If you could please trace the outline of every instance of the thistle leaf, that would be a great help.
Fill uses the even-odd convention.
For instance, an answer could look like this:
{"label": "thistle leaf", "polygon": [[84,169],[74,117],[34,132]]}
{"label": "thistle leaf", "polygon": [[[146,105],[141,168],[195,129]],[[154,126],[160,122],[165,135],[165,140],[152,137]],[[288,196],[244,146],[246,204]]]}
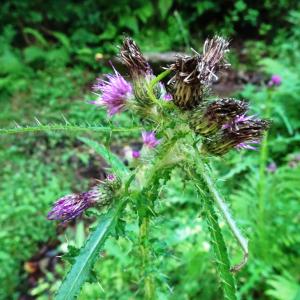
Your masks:
{"label": "thistle leaf", "polygon": [[84,246],[81,249],[79,254],[76,258],[74,263],[70,271],[66,276],[57,293],[55,300],[70,300],[75,299],[79,292],[82,286],[86,280],[94,264],[96,258],[99,254],[99,252],[109,234],[110,234],[115,227],[117,221],[124,206],[125,201],[118,201],[116,205],[109,210],[104,216],[101,216],[100,221],[96,228],[90,235]]}

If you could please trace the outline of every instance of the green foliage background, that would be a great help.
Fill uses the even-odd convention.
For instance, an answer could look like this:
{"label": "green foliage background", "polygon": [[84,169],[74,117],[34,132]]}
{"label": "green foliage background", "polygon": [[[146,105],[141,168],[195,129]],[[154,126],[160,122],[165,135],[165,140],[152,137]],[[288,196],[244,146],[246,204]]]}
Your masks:
{"label": "green foliage background", "polygon": [[[15,1],[3,1],[0,8],[0,127],[11,127],[30,124],[61,122],[99,124],[107,125],[104,112],[87,104],[91,97],[90,88],[95,77],[108,70],[105,62],[115,54],[124,33],[133,36],[145,52],[189,51],[190,46],[198,50],[206,36],[222,34],[230,38],[234,47],[231,59],[234,69],[262,74],[262,80],[255,85],[247,83],[235,95],[251,101],[255,113],[262,115],[269,106],[273,123],[269,134],[267,159],[263,159],[260,152],[232,153],[214,162],[219,186],[225,193],[237,220],[250,240],[251,255],[249,265],[237,276],[240,299],[269,299],[290,300],[299,298],[300,241],[299,226],[300,194],[299,131],[300,125],[299,100],[300,88],[300,17],[298,1],[184,1],[180,0],[136,1],[119,0],[111,2],[99,1]],[[31,295],[37,299],[51,299],[65,271],[63,266],[69,264],[60,260],[53,270],[44,270],[35,287],[29,286],[26,263],[43,245],[59,241],[55,254],[59,255],[66,252],[66,246],[79,247],[86,236],[85,226],[80,220],[64,233],[46,219],[47,212],[55,199],[72,191],[79,191],[91,184],[92,179],[101,177],[105,164],[97,154],[79,141],[77,133],[32,134],[1,137],[0,152],[1,179],[0,200],[0,245],[0,299],[19,299],[21,295]],[[153,265],[159,290],[159,299],[220,299],[220,293],[206,228],[201,217],[201,200],[179,171],[174,171],[172,178],[161,192],[163,200],[156,207],[157,217],[154,221],[151,237],[156,256]],[[112,238],[106,243],[102,260],[96,263],[92,280],[84,285],[79,299],[140,299],[137,253],[137,216],[127,215],[126,236],[117,239]],[[138,140],[138,134],[114,134],[109,140],[117,150]],[[278,167],[275,173],[267,174],[263,194],[259,186],[259,167],[275,161]],[[280,74],[283,84],[271,93],[265,84],[271,74]],[[223,227],[231,254],[237,262],[240,254],[226,227]],[[134,117],[128,114],[113,118],[111,123],[121,125],[134,124]],[[94,133],[92,137],[102,143],[109,143],[101,134]],[[256,209],[263,202],[264,214]],[[91,217],[85,220],[85,224],[93,222]]]}

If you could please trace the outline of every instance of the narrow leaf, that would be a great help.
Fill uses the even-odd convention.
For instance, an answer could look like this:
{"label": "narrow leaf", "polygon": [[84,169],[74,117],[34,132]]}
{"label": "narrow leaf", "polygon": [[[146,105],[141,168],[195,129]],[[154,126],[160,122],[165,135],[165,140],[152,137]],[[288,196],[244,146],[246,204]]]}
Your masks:
{"label": "narrow leaf", "polygon": [[124,201],[119,201],[115,206],[110,209],[106,215],[102,216],[99,223],[94,231],[90,235],[84,246],[81,249],[79,254],[76,258],[75,262],[70,271],[65,278],[59,289],[57,294],[54,300],[70,300],[75,299],[79,292],[82,286],[86,280],[94,264],[96,258],[99,254],[99,252],[109,234],[113,230],[121,212],[124,205]]}

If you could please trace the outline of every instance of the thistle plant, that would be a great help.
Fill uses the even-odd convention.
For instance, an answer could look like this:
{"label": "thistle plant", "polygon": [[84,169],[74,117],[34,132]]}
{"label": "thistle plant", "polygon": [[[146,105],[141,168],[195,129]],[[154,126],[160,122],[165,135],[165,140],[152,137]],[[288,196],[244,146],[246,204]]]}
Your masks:
{"label": "thistle plant", "polygon": [[[237,300],[234,273],[240,270],[247,261],[248,255],[247,239],[242,235],[231,215],[228,207],[216,187],[210,164],[211,157],[224,155],[232,150],[255,150],[269,126],[269,122],[250,115],[248,103],[230,98],[217,99],[212,96],[211,86],[218,78],[220,71],[230,66],[226,59],[229,43],[220,36],[205,40],[202,53],[193,50],[193,55],[176,57],[173,64],[164,67],[164,71],[156,76],[136,43],[127,36],[120,47],[120,59],[127,68],[130,75],[130,80],[125,79],[113,66],[113,72],[97,80],[93,88],[98,98],[91,103],[106,110],[109,118],[115,114],[129,111],[139,118],[141,126],[137,128],[91,128],[103,132],[103,134],[134,130],[140,131],[143,146],[141,150],[133,150],[129,167],[125,166],[122,160],[105,147],[85,138],[80,138],[83,142],[92,147],[110,164],[110,175],[103,181],[86,192],[69,195],[59,199],[54,205],[48,216],[49,220],[58,220],[64,223],[78,217],[92,206],[102,212],[105,205],[108,209],[100,215],[98,224],[85,243],[56,295],[56,299],[74,299],[79,292],[82,285],[87,279],[95,261],[107,237],[114,232],[122,216],[129,210],[137,212],[139,227],[139,245],[142,283],[139,292],[144,294],[143,299],[156,299],[156,275],[151,266],[151,262],[154,258],[149,237],[151,230],[151,219],[155,217],[155,202],[160,199],[159,190],[168,181],[174,168],[180,168],[194,185],[196,191],[200,195],[199,206],[204,207],[204,217],[207,222],[225,299]],[[222,215],[243,253],[243,260],[237,265],[231,266],[225,241],[219,223],[217,209]]]}

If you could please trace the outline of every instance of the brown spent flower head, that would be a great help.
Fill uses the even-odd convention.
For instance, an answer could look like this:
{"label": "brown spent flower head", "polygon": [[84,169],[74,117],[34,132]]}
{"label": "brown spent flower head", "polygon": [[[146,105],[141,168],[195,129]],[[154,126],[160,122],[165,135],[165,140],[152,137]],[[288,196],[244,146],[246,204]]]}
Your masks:
{"label": "brown spent flower head", "polygon": [[210,85],[214,81],[218,79],[216,73],[222,69],[227,67],[231,65],[225,60],[225,53],[229,52],[228,45],[229,47],[229,42],[223,38],[217,36],[212,39],[207,39],[204,44],[203,49],[203,56],[200,63],[197,67],[199,75],[199,79],[202,84]]}
{"label": "brown spent flower head", "polygon": [[220,37],[215,37],[212,39],[207,39],[205,42],[202,55],[196,52],[195,56],[182,56],[178,57],[174,64],[169,67],[175,71],[175,75],[169,82],[171,85],[171,90],[174,103],[181,108],[189,110],[199,105],[203,100],[209,91],[209,88],[213,81],[219,79],[215,73],[229,65],[224,59],[225,53],[229,51],[228,48],[229,42]]}
{"label": "brown spent flower head", "polygon": [[[133,39],[125,37],[122,45],[120,48],[120,53],[119,55],[123,64],[125,64],[129,70],[133,83],[133,89],[135,98],[139,107],[151,106],[153,104],[147,92],[147,89],[150,82],[155,77],[151,68],[149,64],[143,55],[140,49]],[[153,92],[158,100],[161,96],[163,91],[160,85],[156,85]]]}
{"label": "brown spent flower head", "polygon": [[149,75],[153,73],[151,68],[149,64],[143,55],[140,49],[133,39],[129,37],[125,37],[123,41],[122,47],[120,49],[120,56],[121,60],[127,67],[128,68],[133,79],[138,76],[146,77],[144,76]]}
{"label": "brown spent flower head", "polygon": [[206,105],[204,104],[196,108],[191,112],[190,119],[190,127],[198,134],[204,136],[208,136],[213,134],[217,132],[223,125],[231,120],[237,116],[245,114],[248,109],[248,103],[230,98],[225,98],[223,99],[215,100]]}
{"label": "brown spent flower head", "polygon": [[246,149],[255,150],[257,149],[250,144],[259,144],[264,133],[268,129],[270,122],[266,120],[257,119],[253,119],[253,117],[247,117],[243,116],[238,116],[235,120],[223,126],[222,130],[221,130],[213,136],[204,140],[203,146],[204,150],[214,155],[222,155],[234,148],[239,149]]}

